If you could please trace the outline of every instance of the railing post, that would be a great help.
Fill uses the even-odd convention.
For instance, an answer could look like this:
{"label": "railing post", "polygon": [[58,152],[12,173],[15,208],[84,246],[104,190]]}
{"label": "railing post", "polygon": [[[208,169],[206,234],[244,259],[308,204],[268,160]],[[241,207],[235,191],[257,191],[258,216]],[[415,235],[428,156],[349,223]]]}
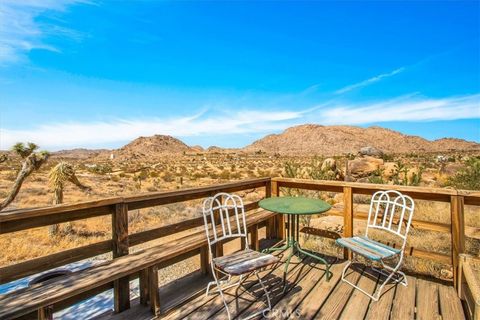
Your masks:
{"label": "railing post", "polygon": [[[353,193],[351,187],[343,187],[343,191],[344,213],[344,224],[343,237],[353,237]],[[349,249],[344,248],[344,258],[349,260],[352,258],[352,254]]]}
{"label": "railing post", "polygon": [[[276,238],[284,240],[285,238],[285,222],[284,215],[280,214],[275,215],[276,227]],[[278,197],[280,193],[280,188],[279,190],[278,182],[272,179],[271,184],[271,196],[274,197]]]}
{"label": "railing post", "polygon": [[464,217],[464,197],[456,195],[457,196],[451,196],[450,206],[451,208],[451,231],[452,247],[451,254],[453,270],[454,280],[454,285],[457,289],[458,285],[459,269],[459,254],[464,253],[465,247],[465,240]]}
{"label": "railing post", "polygon": [[[113,258],[124,256],[129,254],[128,225],[128,205],[123,203],[115,205],[115,210],[112,215],[112,236]],[[120,312],[130,308],[130,300],[129,277],[125,277],[114,281],[114,306],[115,312]]]}
{"label": "railing post", "polygon": [[209,274],[209,254],[208,245],[206,245],[200,248],[200,262],[201,272],[204,276],[205,275]]}
{"label": "railing post", "polygon": [[[267,239],[271,239],[275,237],[275,220],[273,217],[267,220],[266,231],[266,237]],[[272,195],[272,182],[271,180],[267,182],[265,186],[265,198],[270,198]]]}
{"label": "railing post", "polygon": [[250,245],[253,250],[259,251],[259,244],[258,229],[258,225],[255,224],[248,228],[251,236],[251,243]]}

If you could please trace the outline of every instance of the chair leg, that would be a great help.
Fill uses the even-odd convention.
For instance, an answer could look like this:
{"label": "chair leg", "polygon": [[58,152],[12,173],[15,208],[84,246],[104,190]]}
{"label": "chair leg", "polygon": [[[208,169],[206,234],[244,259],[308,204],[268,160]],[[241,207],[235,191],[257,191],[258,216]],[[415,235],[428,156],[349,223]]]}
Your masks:
{"label": "chair leg", "polygon": [[271,302],[270,298],[269,293],[262,280],[258,273],[258,271],[256,271],[254,272],[264,292],[266,296],[268,308],[266,310],[270,311],[271,309]]}
{"label": "chair leg", "polygon": [[[352,263],[353,259],[353,254],[352,256],[352,260],[349,260],[342,273],[342,281],[347,283],[360,291],[375,301],[378,301],[385,286],[393,277],[396,273],[402,275],[402,280],[394,279],[395,282],[400,283],[405,286],[408,285],[406,276],[403,272],[399,271],[401,265],[403,260],[403,256],[401,256],[396,266],[393,268],[385,264],[383,260],[381,260],[382,265],[384,269],[383,270],[372,267],[372,269],[383,275],[387,277],[380,286],[373,294],[374,295],[370,294],[355,284],[347,280],[345,276],[348,269]],[[384,271],[385,269],[390,271],[388,274]]]}

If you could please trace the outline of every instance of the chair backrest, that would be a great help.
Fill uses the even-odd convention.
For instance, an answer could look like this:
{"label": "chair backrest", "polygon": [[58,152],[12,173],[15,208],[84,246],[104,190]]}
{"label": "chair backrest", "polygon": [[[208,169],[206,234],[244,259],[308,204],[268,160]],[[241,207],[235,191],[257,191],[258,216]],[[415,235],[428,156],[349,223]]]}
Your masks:
{"label": "chair backrest", "polygon": [[206,235],[208,240],[209,248],[216,243],[225,239],[243,237],[245,242],[245,248],[248,248],[248,243],[246,221],[244,206],[241,198],[237,195],[225,193],[219,193],[214,196],[206,199],[203,203],[203,213]]}
{"label": "chair backrest", "polygon": [[392,189],[387,191],[379,191],[373,194],[371,201],[367,224],[366,237],[370,228],[386,231],[400,237],[403,241],[403,246],[405,246],[407,236],[412,220],[414,209],[414,202],[412,198]]}

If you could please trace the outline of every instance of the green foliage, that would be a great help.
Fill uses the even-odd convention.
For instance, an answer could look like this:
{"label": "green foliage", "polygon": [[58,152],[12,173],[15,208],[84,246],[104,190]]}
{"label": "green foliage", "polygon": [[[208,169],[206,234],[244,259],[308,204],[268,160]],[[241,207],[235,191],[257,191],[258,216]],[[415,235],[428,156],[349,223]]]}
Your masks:
{"label": "green foliage", "polygon": [[448,179],[447,185],[452,186],[459,189],[480,190],[480,159],[476,158],[472,158],[466,162],[466,167],[458,172],[453,176]]}
{"label": "green foliage", "polygon": [[402,161],[397,161],[396,165],[396,169],[392,177],[393,184],[399,185],[412,186],[416,186],[420,185],[424,168],[423,166],[420,166],[418,172],[412,172],[409,177],[409,172],[410,168],[405,165]]}
{"label": "green foliage", "polygon": [[326,170],[322,170],[323,159],[319,158],[314,158],[311,163],[310,168],[309,174],[311,179],[318,180],[335,180],[336,178],[336,174],[334,171],[325,169]]}
{"label": "green foliage", "polygon": [[385,154],[382,154],[381,158],[386,162],[392,161],[394,160],[394,156],[392,154],[388,154],[384,153]]}
{"label": "green foliage", "polygon": [[106,175],[104,174],[111,173],[112,171],[112,167],[110,164],[106,163],[104,164],[96,164],[92,166],[87,167],[87,170],[90,172],[97,174]]}
{"label": "green foliage", "polygon": [[378,184],[385,184],[388,182],[383,179],[383,177],[384,169],[381,169],[379,168],[368,177],[368,179],[369,183]]}
{"label": "green foliage", "polygon": [[285,173],[285,177],[292,178],[299,178],[301,169],[299,164],[295,162],[291,161],[287,161],[285,164],[284,169]]}
{"label": "green foliage", "polygon": [[25,144],[21,142],[17,142],[12,148],[12,152],[13,151],[18,154],[21,158],[25,159],[26,158],[31,154],[36,151],[39,147],[35,143],[29,142],[25,145]]}

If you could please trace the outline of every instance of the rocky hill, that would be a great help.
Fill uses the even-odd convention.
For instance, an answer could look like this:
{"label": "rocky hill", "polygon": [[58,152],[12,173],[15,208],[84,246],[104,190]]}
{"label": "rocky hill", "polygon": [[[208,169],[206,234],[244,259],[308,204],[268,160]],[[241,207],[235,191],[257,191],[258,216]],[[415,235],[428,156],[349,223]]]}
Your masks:
{"label": "rocky hill", "polygon": [[182,154],[188,152],[193,152],[197,151],[196,148],[190,147],[178,139],[165,135],[156,135],[148,137],[140,137],[120,148],[112,151],[102,153],[101,158],[108,158],[122,161],[126,160],[145,159],[151,159],[177,154]]}
{"label": "rocky hill", "polygon": [[350,126],[327,126],[307,124],[289,128],[282,133],[269,135],[259,140],[244,148],[244,151],[249,152],[261,151],[269,153],[278,153],[284,155],[322,155],[326,156],[350,153],[355,153],[361,148],[367,146],[371,146],[388,153],[431,152],[437,152],[455,150],[480,150],[480,144],[459,139],[446,138],[432,141],[416,136],[405,135],[396,131],[376,126],[365,128]]}

